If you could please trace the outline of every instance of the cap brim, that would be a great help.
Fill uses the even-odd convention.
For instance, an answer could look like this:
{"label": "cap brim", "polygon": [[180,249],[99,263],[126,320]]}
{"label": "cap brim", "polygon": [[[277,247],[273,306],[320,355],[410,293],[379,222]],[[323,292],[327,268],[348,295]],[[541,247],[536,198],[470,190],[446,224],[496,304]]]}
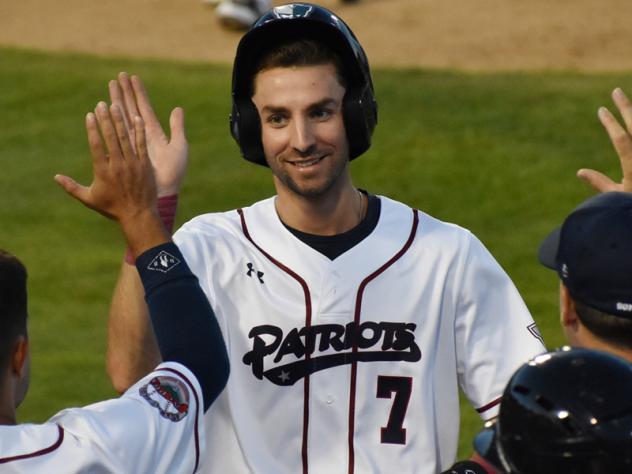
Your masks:
{"label": "cap brim", "polygon": [[474,451],[488,463],[497,469],[500,464],[500,462],[496,447],[495,439],[496,435],[495,426],[481,430],[475,437],[473,443]]}
{"label": "cap brim", "polygon": [[544,240],[539,247],[538,256],[540,263],[546,267],[554,270],[558,270],[557,258],[561,231],[561,226],[560,226],[549,234]]}

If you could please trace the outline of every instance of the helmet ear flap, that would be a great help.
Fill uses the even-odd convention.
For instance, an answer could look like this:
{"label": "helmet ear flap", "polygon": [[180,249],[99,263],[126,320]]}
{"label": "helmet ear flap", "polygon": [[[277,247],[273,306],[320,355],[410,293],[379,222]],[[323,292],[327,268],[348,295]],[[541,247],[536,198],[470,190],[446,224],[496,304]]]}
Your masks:
{"label": "helmet ear flap", "polygon": [[349,88],[345,95],[343,105],[343,115],[346,132],[349,143],[349,158],[351,160],[359,156],[369,148],[371,143],[371,136],[377,122],[377,104],[375,100],[369,84],[366,84],[362,87]]}
{"label": "helmet ear flap", "polygon": [[233,102],[232,112],[230,116],[230,128],[231,134],[240,147],[242,155],[245,159],[254,163],[267,166],[262,144],[261,139],[261,125],[259,115],[255,105],[250,98],[235,98]]}

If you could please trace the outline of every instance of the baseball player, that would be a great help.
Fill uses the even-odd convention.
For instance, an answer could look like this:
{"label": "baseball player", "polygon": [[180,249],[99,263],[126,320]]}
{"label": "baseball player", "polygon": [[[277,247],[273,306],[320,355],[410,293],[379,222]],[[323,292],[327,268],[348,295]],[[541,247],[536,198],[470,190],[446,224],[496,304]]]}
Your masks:
{"label": "baseball player", "polygon": [[[64,175],[55,178],[73,196],[88,206],[118,221],[133,253],[141,279],[146,289],[147,301],[159,348],[164,362],[136,383],[120,398],[101,402],[82,408],[73,408],[61,411],[44,424],[16,424],[15,410],[26,394],[29,380],[29,345],[26,326],[26,271],[20,260],[0,250],[0,316],[2,361],[0,387],[0,471],[6,473],[196,473],[205,445],[205,434],[202,415],[225,385],[228,375],[228,361],[220,330],[209,304],[179,250],[172,242],[154,209],[156,200],[151,167],[145,146],[142,120],[137,122],[138,155],[130,143],[119,110],[114,106],[111,117],[104,103],[86,120],[92,153],[95,177],[90,187],[83,187]],[[99,127],[107,143],[107,155],[100,138]],[[187,334],[186,343],[180,336],[180,330]]]}
{"label": "baseball player", "polygon": [[[630,377],[630,368],[615,360],[612,370],[613,358],[582,351],[575,351],[571,354],[554,354],[555,362],[550,362],[548,357],[540,358],[519,370],[505,390],[497,424],[479,434],[475,442],[476,449],[484,458],[474,457],[490,471],[518,473],[575,472],[579,473],[626,472],[632,468],[631,446],[632,420],[628,398],[630,387],[619,389]],[[605,107],[599,109],[598,115],[613,143],[622,167],[623,179],[619,184],[596,170],[581,169],[577,175],[603,193],[587,200],[575,209],[541,244],[539,257],[542,264],[557,271],[560,277],[560,321],[568,342],[574,346],[605,351],[632,362],[632,305],[630,299],[629,275],[632,235],[630,220],[632,207],[632,105],[621,89],[613,90],[612,97],[624,120],[625,129]],[[604,410],[612,410],[617,416],[604,416]],[[446,472],[464,473],[457,464],[454,469]],[[572,416],[558,417],[561,412],[569,412]]]}
{"label": "baseball player", "polygon": [[[200,216],[185,224],[174,236],[215,311],[228,347],[232,373],[226,389],[206,415],[210,449],[204,472],[321,473],[407,472],[436,473],[451,465],[455,458],[459,424],[459,385],[484,420],[493,417],[506,382],[519,364],[545,349],[533,321],[510,279],[479,241],[467,231],[388,198],[354,188],[348,164],[368,149],[378,115],[369,68],[364,51],[347,25],[332,12],[310,3],[278,6],[259,19],[238,45],[233,72],[231,130],[246,160],[271,168],[276,195],[242,209]],[[121,353],[140,344],[131,334],[148,331],[138,298],[139,286],[132,265],[124,264],[110,315],[110,353]],[[156,128],[155,160],[171,163],[172,173],[155,166],[171,193],[178,190],[180,178],[174,164],[183,134],[180,110],[172,113],[170,141]],[[140,80],[123,74],[110,87],[112,100],[143,116],[148,123],[157,123]],[[110,361],[110,374],[121,389],[159,359],[147,357],[150,346],[143,353]]]}
{"label": "baseball player", "polygon": [[585,349],[567,349],[540,355],[520,368],[511,379],[502,398],[499,415],[494,425],[480,433],[475,440],[475,447],[487,460],[498,467],[498,472],[513,474],[557,474],[561,473],[590,474],[632,472],[632,376],[632,364],[609,353]]}

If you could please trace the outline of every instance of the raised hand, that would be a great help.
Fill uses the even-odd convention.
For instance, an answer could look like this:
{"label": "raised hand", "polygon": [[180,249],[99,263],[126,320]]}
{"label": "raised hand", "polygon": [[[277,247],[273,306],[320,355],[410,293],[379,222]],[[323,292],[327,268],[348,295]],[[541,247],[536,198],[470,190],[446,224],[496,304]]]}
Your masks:
{"label": "raised hand", "polygon": [[621,183],[618,183],[602,173],[591,169],[582,169],[578,171],[577,176],[587,182],[599,192],[617,191],[632,192],[632,104],[625,94],[620,88],[616,88],[612,94],[612,98],[622,117],[625,127],[621,125],[612,113],[606,107],[601,107],[598,112],[599,119],[606,130],[615,149],[619,158],[623,176]]}
{"label": "raised hand", "polygon": [[68,176],[58,175],[54,177],[67,193],[88,207],[112,219],[118,221],[135,256],[145,249],[170,239],[164,228],[156,210],[157,196],[153,169],[148,155],[145,137],[145,126],[140,116],[131,117],[135,143],[131,141],[121,109],[116,104],[108,108],[104,102],[100,102],[93,113],[86,114],[86,126],[93,167],[93,182],[88,186],[83,186]]}
{"label": "raised hand", "polygon": [[154,168],[157,188],[159,197],[171,195],[178,193],[185,174],[188,160],[188,146],[184,129],[184,111],[179,106],[173,109],[170,116],[170,138],[165,134],[152,107],[146,90],[139,76],[129,76],[126,72],[121,72],[117,79],[109,82],[109,92],[112,104],[118,106],[123,114],[123,119],[133,143],[135,142],[134,135],[136,133],[132,117],[141,116],[144,122],[147,147],[150,160]]}

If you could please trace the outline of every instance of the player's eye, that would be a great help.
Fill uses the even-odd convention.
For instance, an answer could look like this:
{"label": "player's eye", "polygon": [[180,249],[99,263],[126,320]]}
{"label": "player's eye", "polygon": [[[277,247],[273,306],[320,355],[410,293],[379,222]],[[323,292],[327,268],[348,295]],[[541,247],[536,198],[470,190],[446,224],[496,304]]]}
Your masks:
{"label": "player's eye", "polygon": [[321,121],[323,121],[328,119],[332,116],[333,112],[330,108],[320,107],[313,110],[312,110],[310,114],[312,118]]}
{"label": "player's eye", "polygon": [[282,127],[287,124],[287,119],[283,114],[275,113],[276,114],[271,114],[266,118],[266,122],[272,126],[273,127],[278,128]]}

